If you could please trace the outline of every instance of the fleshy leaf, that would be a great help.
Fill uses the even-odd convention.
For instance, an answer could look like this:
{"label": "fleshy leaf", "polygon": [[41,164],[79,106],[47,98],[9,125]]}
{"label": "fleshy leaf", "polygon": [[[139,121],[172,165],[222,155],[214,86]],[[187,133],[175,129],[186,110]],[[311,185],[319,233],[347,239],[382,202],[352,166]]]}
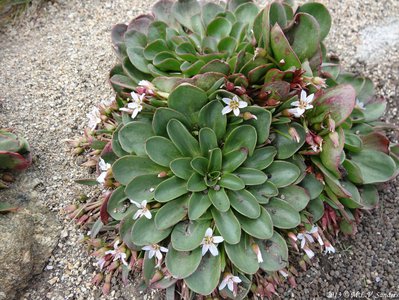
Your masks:
{"label": "fleshy leaf", "polygon": [[289,229],[294,228],[299,225],[301,221],[299,213],[289,204],[283,200],[276,198],[271,198],[269,203],[264,206],[269,213],[272,219],[274,227],[285,229]]}
{"label": "fleshy leaf", "polygon": [[299,168],[295,165],[291,163],[285,161],[281,161],[275,160],[265,171],[266,175],[268,175],[270,181],[278,188],[284,187],[289,185],[295,182],[301,173]]}
{"label": "fleshy leaf", "polygon": [[157,186],[154,197],[157,201],[162,202],[167,202],[171,200],[175,199],[187,193],[186,181],[183,180],[175,176],[171,177],[171,178],[167,179]]}
{"label": "fleshy leaf", "polygon": [[212,214],[216,224],[218,230],[226,242],[230,244],[235,244],[240,241],[241,233],[241,229],[240,224],[231,209],[226,212],[221,212],[214,208],[212,208]]}
{"label": "fleshy leaf", "polygon": [[288,262],[288,248],[284,238],[280,236],[276,231],[270,239],[257,241],[259,247],[264,261],[260,263],[260,267],[267,272],[277,271],[287,266]]}
{"label": "fleshy leaf", "polygon": [[240,242],[236,244],[232,245],[228,244],[229,243],[224,243],[224,247],[227,255],[236,268],[238,268],[242,272],[246,274],[253,274],[257,272],[259,268],[259,265],[257,261],[257,257],[250,244],[248,236],[244,233],[241,238]]}
{"label": "fleshy leaf", "polygon": [[197,248],[196,250],[188,252],[189,251],[176,251],[173,247],[169,247],[168,252],[165,259],[166,266],[173,277],[180,279],[185,278],[189,276],[195,272],[200,264],[202,257],[200,248]]}
{"label": "fleshy leaf", "polygon": [[179,251],[191,251],[199,247],[203,239],[206,230],[209,226],[209,222],[205,221],[191,221],[187,220],[181,222],[175,226],[172,232],[171,237],[171,241],[173,248]]}
{"label": "fleshy leaf", "polygon": [[243,230],[251,236],[261,239],[268,239],[272,237],[273,233],[273,223],[271,218],[269,214],[265,208],[261,207],[261,214],[258,218],[254,219],[247,218],[239,214],[237,216]]}

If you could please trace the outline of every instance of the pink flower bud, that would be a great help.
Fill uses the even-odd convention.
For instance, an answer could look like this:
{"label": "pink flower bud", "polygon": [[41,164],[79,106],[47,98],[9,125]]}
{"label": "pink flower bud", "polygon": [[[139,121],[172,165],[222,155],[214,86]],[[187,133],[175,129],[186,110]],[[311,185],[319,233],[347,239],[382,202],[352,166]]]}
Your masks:
{"label": "pink flower bud", "polygon": [[158,178],[163,178],[167,176],[167,172],[163,171],[158,174]]}
{"label": "pink flower bud", "polygon": [[91,282],[94,285],[99,285],[104,278],[104,275],[101,273],[97,273],[99,274],[96,274],[93,278]]}
{"label": "pink flower bud", "polygon": [[292,139],[298,143],[300,142],[300,137],[298,133],[294,127],[290,127],[288,130],[289,133]]}

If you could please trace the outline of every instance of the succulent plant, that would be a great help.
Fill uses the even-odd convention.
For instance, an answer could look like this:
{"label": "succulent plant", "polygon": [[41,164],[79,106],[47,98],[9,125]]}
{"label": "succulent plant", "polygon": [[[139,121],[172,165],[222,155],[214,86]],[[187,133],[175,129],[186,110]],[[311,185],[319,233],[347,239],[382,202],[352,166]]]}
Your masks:
{"label": "succulent plant", "polygon": [[184,299],[194,294],[220,296],[224,298],[243,299],[250,293],[260,296],[272,296],[283,275],[295,287],[295,268],[288,263],[293,259],[288,252],[304,253],[298,264],[304,269],[316,250],[335,251],[330,242],[336,233],[354,234],[359,220],[359,209],[372,209],[378,204],[377,185],[396,177],[399,171],[399,146],[390,143],[384,132],[394,127],[378,121],[385,111],[386,103],[376,96],[371,80],[341,71],[338,61],[326,56],[323,41],[332,25],[330,15],[322,4],[312,2],[297,7],[292,1],[272,2],[260,11],[251,1],[234,0],[222,5],[186,0],[173,2],[163,0],[154,5],[152,15],[139,16],[128,25],[117,24],[112,31],[113,43],[121,63],[111,70],[110,82],[117,93],[116,101],[101,106],[90,119],[90,130],[80,142],[74,143],[80,152],[90,149],[88,166],[98,165],[99,176],[96,181],[109,190],[100,199],[72,213],[79,223],[92,225],[91,238],[95,237],[103,227],[118,230],[112,251],[106,243],[101,243],[96,254],[110,273],[105,279],[104,290],[108,292],[113,271],[122,269],[123,279],[131,268],[142,272],[146,287],[167,288],[167,297],[172,297],[177,289]]}
{"label": "succulent plant", "polygon": [[[25,139],[5,130],[0,130],[0,172],[11,171],[21,171],[29,167],[31,163],[31,158],[29,145]],[[0,182],[1,187],[7,187],[6,183],[3,181]],[[8,178],[11,176],[7,175],[6,177]]]}

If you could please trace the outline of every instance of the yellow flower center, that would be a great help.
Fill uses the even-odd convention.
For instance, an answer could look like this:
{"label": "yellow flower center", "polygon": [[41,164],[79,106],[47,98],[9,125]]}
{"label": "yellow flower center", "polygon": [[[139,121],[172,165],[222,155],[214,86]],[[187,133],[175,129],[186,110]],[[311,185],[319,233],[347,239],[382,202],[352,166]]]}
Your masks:
{"label": "yellow flower center", "polygon": [[229,103],[229,107],[234,110],[235,109],[239,108],[239,102],[235,100],[233,100]]}

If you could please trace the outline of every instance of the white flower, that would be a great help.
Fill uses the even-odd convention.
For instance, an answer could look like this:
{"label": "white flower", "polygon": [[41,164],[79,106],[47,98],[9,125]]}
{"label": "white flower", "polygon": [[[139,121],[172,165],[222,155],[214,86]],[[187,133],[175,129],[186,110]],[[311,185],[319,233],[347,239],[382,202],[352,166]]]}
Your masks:
{"label": "white flower", "polygon": [[332,246],[330,242],[326,240],[325,245],[325,250],[324,254],[335,253],[336,251],[334,247]]}
{"label": "white flower", "polygon": [[310,243],[314,243],[314,239],[313,238],[308,232],[303,232],[305,233],[299,233],[297,236],[298,240],[302,241],[301,242],[301,248],[304,249],[306,242],[307,239]]}
{"label": "white flower", "polygon": [[131,203],[135,204],[139,209],[137,211],[134,215],[133,218],[135,220],[143,216],[144,216],[148,219],[152,219],[152,215],[150,211],[147,207],[147,200],[144,200],[140,203],[138,203],[130,199],[129,199]]}
{"label": "white flower", "polygon": [[96,127],[101,121],[101,115],[99,109],[96,107],[94,107],[91,112],[87,114],[88,119],[89,119],[88,123],[88,127],[92,130],[94,130]]}
{"label": "white flower", "polygon": [[144,80],[140,80],[142,81],[139,81],[138,85],[143,87],[149,92],[147,93],[153,94],[155,89],[155,87],[150,81]]}
{"label": "white flower", "polygon": [[237,284],[242,282],[242,280],[237,276],[232,275],[231,273],[227,273],[224,277],[222,281],[219,286],[219,290],[223,290],[226,286],[227,284],[228,289],[233,292],[233,295],[236,296],[236,289],[234,289],[234,284]]}
{"label": "white flower", "polygon": [[312,259],[313,258],[315,254],[314,253],[311,249],[306,246],[304,249],[303,247],[303,249],[308,257],[310,258],[308,259]]}
{"label": "white flower", "polygon": [[100,269],[101,270],[102,270],[106,262],[106,259],[105,261],[104,257],[100,259],[99,259],[97,263],[99,265]]}
{"label": "white flower", "polygon": [[105,161],[101,158],[100,157],[99,166],[100,170],[102,171],[101,174],[97,177],[96,181],[102,184],[105,182],[105,178],[109,169],[111,168],[111,165],[109,163],[105,163]]}
{"label": "white flower", "polygon": [[356,97],[356,102],[355,107],[361,110],[365,110],[365,106],[363,102],[362,102],[357,98]]}
{"label": "white flower", "polygon": [[168,249],[157,244],[155,244],[151,245],[145,246],[141,249],[149,252],[148,254],[148,258],[150,259],[155,256],[157,260],[157,265],[155,266],[159,267],[161,265],[162,259],[163,257],[162,252],[167,253],[168,251]]}
{"label": "white flower", "polygon": [[213,256],[217,256],[219,253],[216,245],[224,241],[223,237],[219,236],[213,236],[213,231],[211,228],[207,228],[205,235],[201,243],[202,245],[202,256],[204,256],[208,251],[208,249]]}
{"label": "white flower", "polygon": [[289,276],[287,272],[284,272],[286,271],[282,269],[278,271],[284,278],[287,278]]}
{"label": "white flower", "polygon": [[234,115],[237,116],[239,115],[240,111],[240,110],[238,109],[247,107],[247,102],[241,100],[235,95],[232,99],[228,98],[222,98],[222,101],[228,105],[224,107],[222,111],[223,116],[224,115],[233,111]]}
{"label": "white flower", "polygon": [[297,118],[298,118],[303,115],[306,110],[313,108],[313,105],[310,104],[312,103],[314,98],[314,94],[310,94],[309,97],[303,89],[301,92],[301,96],[299,101],[295,101],[291,103],[291,107],[292,106],[297,108],[288,109],[288,112],[292,114]]}
{"label": "white flower", "polygon": [[138,113],[142,111],[143,107],[142,105],[145,94],[142,94],[140,95],[134,92],[131,93],[132,99],[133,101],[129,103],[128,102],[127,108],[120,108],[120,111],[123,111],[131,114],[132,119],[134,119],[138,114]]}
{"label": "white flower", "polygon": [[126,253],[122,252],[119,248],[119,245],[120,241],[118,240],[116,240],[114,244],[114,250],[109,250],[105,252],[105,255],[111,254],[114,257],[113,261],[120,259],[124,265],[128,266],[128,264],[126,260],[127,256]]}

